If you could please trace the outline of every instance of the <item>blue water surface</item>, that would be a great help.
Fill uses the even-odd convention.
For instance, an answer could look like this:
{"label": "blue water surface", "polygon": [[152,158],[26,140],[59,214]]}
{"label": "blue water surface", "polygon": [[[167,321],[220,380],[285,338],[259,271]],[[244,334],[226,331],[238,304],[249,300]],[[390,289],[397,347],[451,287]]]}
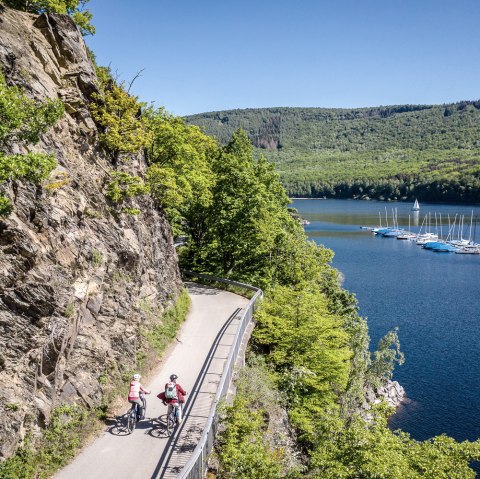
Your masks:
{"label": "blue water surface", "polygon": [[[304,228],[310,239],[335,251],[333,264],[344,276],[344,287],[357,295],[361,315],[367,318],[373,350],[381,337],[393,328],[398,327],[401,346],[406,358],[405,364],[397,368],[394,376],[404,387],[410,402],[402,406],[391,420],[391,427],[409,432],[414,438],[422,440],[444,433],[458,440],[474,440],[480,437],[480,255],[465,255],[427,251],[413,242],[375,236],[359,226],[378,226],[381,216],[382,226],[387,219],[391,225],[393,214],[397,215],[400,225],[408,229],[409,222],[412,231],[429,229],[440,233],[440,214],[443,222],[441,230],[445,237],[448,232],[448,214],[452,225],[455,215],[465,215],[463,237],[476,235],[476,240],[480,243],[480,207],[424,204],[414,219],[410,204],[341,200],[294,200],[293,205],[303,217],[311,222]],[[479,218],[477,228],[470,227],[472,211],[474,216]],[[458,229],[451,228],[451,234],[458,235]]]}

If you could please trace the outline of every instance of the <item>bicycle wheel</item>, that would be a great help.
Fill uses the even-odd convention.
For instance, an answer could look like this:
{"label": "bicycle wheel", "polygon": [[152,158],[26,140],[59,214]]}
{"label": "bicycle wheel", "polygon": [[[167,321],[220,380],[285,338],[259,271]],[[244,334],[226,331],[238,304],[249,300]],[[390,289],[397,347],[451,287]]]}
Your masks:
{"label": "bicycle wheel", "polygon": [[127,429],[130,435],[132,433],[135,428],[137,420],[136,415],[137,417],[136,408],[132,407],[128,414],[127,419]]}
{"label": "bicycle wheel", "polygon": [[166,430],[167,436],[171,436],[175,427],[175,419],[174,410],[172,409],[171,413],[167,415],[167,419]]}

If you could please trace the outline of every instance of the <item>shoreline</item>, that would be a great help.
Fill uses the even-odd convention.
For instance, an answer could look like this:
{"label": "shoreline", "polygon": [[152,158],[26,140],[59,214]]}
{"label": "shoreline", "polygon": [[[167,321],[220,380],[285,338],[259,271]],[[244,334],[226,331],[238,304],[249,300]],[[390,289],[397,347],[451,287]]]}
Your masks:
{"label": "shoreline", "polygon": [[[300,200],[330,200],[353,201],[364,201],[368,202],[391,203],[403,203],[407,204],[415,201],[410,200],[395,200],[387,199],[383,200],[374,198],[329,198],[321,197],[323,198],[311,197],[289,197],[289,199],[293,201]],[[437,205],[454,205],[465,206],[480,207],[480,203],[475,203],[453,202],[450,201],[446,202],[439,202],[425,201],[420,204]]]}

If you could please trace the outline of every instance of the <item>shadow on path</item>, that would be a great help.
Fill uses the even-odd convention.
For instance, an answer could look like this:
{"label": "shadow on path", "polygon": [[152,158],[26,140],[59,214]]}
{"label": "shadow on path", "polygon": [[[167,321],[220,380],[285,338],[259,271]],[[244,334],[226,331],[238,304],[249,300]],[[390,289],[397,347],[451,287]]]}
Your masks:
{"label": "shadow on path", "polygon": [[[184,406],[184,416],[181,424],[177,426],[172,435],[169,439],[153,473],[150,479],[162,479],[168,474],[174,473],[176,476],[184,466],[178,466],[168,467],[173,454],[176,452],[193,452],[197,444],[198,436],[196,437],[194,442],[186,440],[185,444],[177,444],[177,440],[185,427],[186,423],[196,399],[200,392],[200,387],[208,373],[208,369],[214,357],[214,355],[219,345],[220,340],[227,329],[242,309],[238,307],[231,316],[227,320],[217,335],[212,345],[198,377],[192,389],[192,394],[187,400]],[[204,427],[196,427],[186,429],[187,437],[191,437],[194,432],[202,432]]]}
{"label": "shadow on path", "polygon": [[215,289],[210,286],[194,283],[186,282],[188,283],[184,283],[187,287],[190,294],[199,295],[203,295],[201,296],[208,295],[218,295],[222,293],[223,293],[223,291],[218,289]]}

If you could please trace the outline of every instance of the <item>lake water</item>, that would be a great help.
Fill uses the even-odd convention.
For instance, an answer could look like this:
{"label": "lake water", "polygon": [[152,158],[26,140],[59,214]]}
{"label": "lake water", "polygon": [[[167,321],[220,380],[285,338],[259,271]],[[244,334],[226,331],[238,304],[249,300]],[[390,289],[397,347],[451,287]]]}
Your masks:
{"label": "lake water", "polygon": [[[405,365],[396,368],[394,376],[404,387],[411,402],[402,406],[391,420],[392,429],[400,428],[421,440],[443,433],[460,440],[480,438],[480,255],[463,255],[451,253],[435,253],[423,249],[414,242],[374,236],[371,232],[359,228],[363,226],[378,226],[380,211],[385,226],[385,206],[387,210],[389,225],[392,221],[392,208],[396,209],[400,226],[414,223],[411,204],[342,200],[294,200],[293,205],[310,224],[305,226],[305,231],[312,240],[335,251],[333,265],[345,276],[344,287],[357,295],[361,315],[367,318],[373,348],[388,331],[398,326],[401,346],[406,358]],[[467,237],[470,232],[471,206],[423,204],[412,231],[418,231],[426,212],[431,212],[431,224],[435,224],[434,212],[442,216],[444,237],[448,231],[447,214],[453,220],[455,214],[466,216],[464,230]],[[477,222],[476,241],[480,243],[480,221]],[[473,207],[473,215],[480,217],[480,207]]]}

